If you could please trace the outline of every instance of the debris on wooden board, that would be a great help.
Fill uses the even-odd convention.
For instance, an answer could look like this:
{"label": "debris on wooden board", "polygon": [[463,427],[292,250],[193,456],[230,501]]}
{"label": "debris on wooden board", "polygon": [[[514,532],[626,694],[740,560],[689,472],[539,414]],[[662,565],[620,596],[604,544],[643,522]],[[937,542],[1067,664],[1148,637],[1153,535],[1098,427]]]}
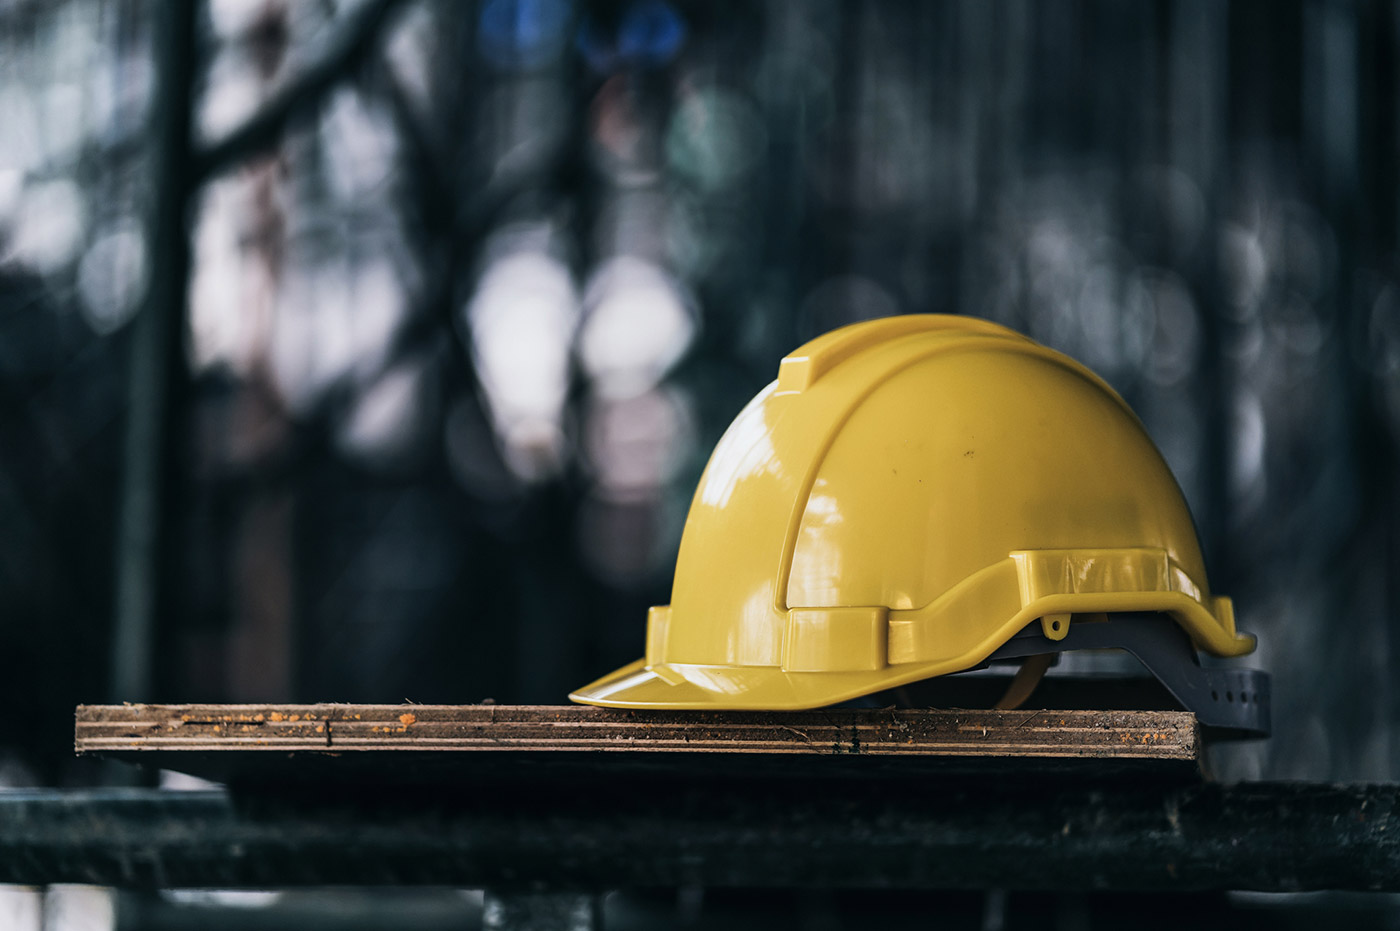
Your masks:
{"label": "debris on wooden board", "polygon": [[375,760],[398,778],[501,773],[532,760],[596,771],[636,763],[677,772],[711,773],[727,768],[750,776],[768,770],[785,774],[823,775],[851,771],[832,762],[835,757],[871,772],[959,772],[999,769],[1115,771],[1115,766],[1199,775],[1203,752],[1201,732],[1194,715],[1177,711],[855,709],[835,708],[796,712],[736,711],[629,711],[576,706],[436,705],[131,705],[78,707],[76,717],[75,750],[232,781],[258,781],[272,763],[280,779],[304,774],[314,779],[365,778]]}

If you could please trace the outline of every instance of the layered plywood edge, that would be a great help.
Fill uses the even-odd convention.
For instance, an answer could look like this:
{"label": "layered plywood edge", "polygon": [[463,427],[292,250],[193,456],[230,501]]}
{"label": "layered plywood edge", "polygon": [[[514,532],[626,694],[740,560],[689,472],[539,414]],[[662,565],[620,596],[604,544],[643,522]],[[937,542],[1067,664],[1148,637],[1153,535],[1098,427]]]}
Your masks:
{"label": "layered plywood edge", "polygon": [[292,754],[326,756],[357,754],[628,753],[660,756],[709,754],[784,756],[1008,758],[1199,761],[1202,749],[1201,733],[1194,715],[1173,711],[834,709],[794,712],[729,712],[627,711],[578,706],[432,705],[175,705],[80,705],[76,712],[75,746],[76,752],[136,757],[146,753]]}

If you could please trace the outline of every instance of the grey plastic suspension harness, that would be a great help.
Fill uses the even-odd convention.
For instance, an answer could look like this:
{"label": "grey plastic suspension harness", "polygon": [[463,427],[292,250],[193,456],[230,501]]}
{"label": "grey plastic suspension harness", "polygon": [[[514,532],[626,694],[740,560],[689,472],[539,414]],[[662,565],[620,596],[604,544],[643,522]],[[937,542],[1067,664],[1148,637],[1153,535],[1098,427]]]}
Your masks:
{"label": "grey plastic suspension harness", "polygon": [[1256,669],[1203,667],[1188,635],[1173,619],[1161,614],[1114,614],[1104,621],[1074,622],[1061,640],[1045,638],[1040,620],[1034,621],[990,655],[987,662],[1084,649],[1121,649],[1135,656],[1188,711],[1194,712],[1204,727],[1232,732],[1231,736],[1264,737],[1270,734],[1271,681],[1267,672]]}

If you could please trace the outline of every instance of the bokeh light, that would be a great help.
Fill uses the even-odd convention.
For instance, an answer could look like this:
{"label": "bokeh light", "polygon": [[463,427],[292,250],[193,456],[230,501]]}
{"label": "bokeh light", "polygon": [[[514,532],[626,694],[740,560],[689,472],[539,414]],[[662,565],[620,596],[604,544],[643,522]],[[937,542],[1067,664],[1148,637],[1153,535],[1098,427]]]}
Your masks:
{"label": "bokeh light", "polygon": [[569,380],[569,352],[580,308],[572,278],[563,262],[543,251],[522,250],[507,253],[492,260],[481,276],[467,310],[479,376],[512,467],[526,479],[544,479],[560,467],[564,454],[563,411]]}

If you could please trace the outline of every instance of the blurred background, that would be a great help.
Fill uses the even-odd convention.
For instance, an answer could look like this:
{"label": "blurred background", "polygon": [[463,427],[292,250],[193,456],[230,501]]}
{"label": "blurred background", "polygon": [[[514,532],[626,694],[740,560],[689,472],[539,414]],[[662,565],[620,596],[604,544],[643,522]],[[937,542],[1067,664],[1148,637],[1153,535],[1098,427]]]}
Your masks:
{"label": "blurred background", "polygon": [[789,348],[840,323],[903,312],[966,313],[1004,322],[1083,360],[1114,384],[1142,416],[1192,502],[1216,589],[1230,594],[1275,678],[1275,738],[1229,755],[1229,778],[1392,779],[1400,776],[1397,432],[1400,428],[1400,94],[1400,4],[1338,0],[939,2],[604,0],[232,0],[163,4],[118,0],[1,0],[0,30],[0,649],[4,706],[33,712],[0,719],[0,783],[60,785],[99,778],[70,758],[72,705],[106,701],[562,702],[570,689],[639,655],[647,605],[664,602],[689,495],[715,439]]}
{"label": "blurred background", "polygon": [[[74,704],[113,701],[562,702],[570,689],[640,655],[646,606],[664,602],[688,498],[714,440],[791,347],[844,322],[915,311],[994,318],[1079,358],[1105,376],[1140,413],[1190,498],[1216,589],[1234,596],[1241,624],[1262,636],[1257,662],[1275,673],[1275,736],[1220,757],[1225,778],[1400,779],[1400,252],[1400,4],[1383,0],[949,0],[942,2],[619,0],[0,0],[0,700],[0,786],[93,784],[113,775],[70,755]],[[354,898],[343,894],[284,907],[284,925],[457,927],[480,917],[480,898]],[[112,926],[112,899],[82,888],[0,892],[0,917],[16,928]],[[266,905],[280,894],[173,898],[129,927],[215,926],[228,907]],[[1042,908],[975,896],[961,903],[973,927]],[[806,902],[798,926],[830,928],[835,905]],[[1241,901],[1281,925],[1265,896]],[[1090,906],[1058,904],[1075,928]]]}
{"label": "blurred background", "polygon": [[1275,736],[1222,758],[1227,778],[1400,779],[1400,252],[1400,4],[1378,0],[951,0],[937,3],[840,0],[224,0],[165,4],[120,0],[0,0],[0,697],[17,715],[0,716],[0,785],[81,784],[104,778],[71,758],[73,705],[111,700],[561,703],[570,689],[640,655],[646,606],[664,601],[689,496],[714,440],[790,348],[832,326],[895,313],[960,313],[996,319],[1081,359],[1108,379],[1139,412],[1185,488],[1205,544],[1214,588],[1234,596],[1241,625],[1261,635],[1258,663],[1275,673]]}

